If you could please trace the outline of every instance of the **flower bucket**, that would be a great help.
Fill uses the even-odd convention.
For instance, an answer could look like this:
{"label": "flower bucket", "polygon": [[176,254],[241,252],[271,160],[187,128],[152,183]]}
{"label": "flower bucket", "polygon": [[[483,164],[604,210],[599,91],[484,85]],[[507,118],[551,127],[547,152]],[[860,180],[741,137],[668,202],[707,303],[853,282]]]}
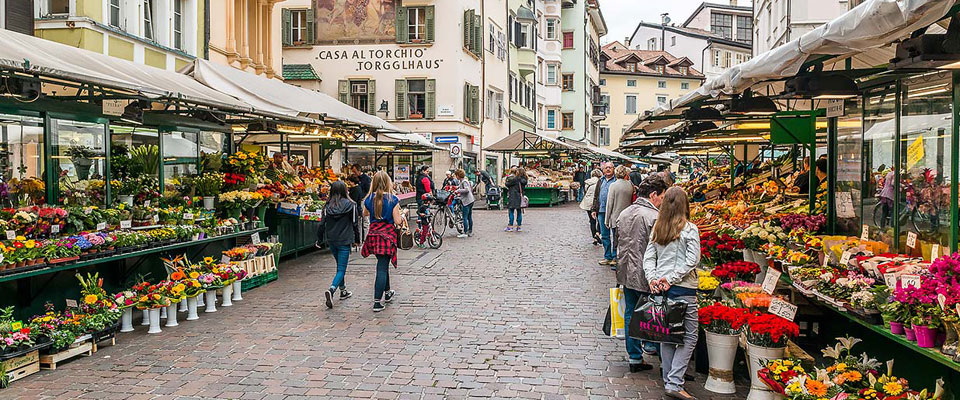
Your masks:
{"label": "flower bucket", "polygon": [[150,327],[147,333],[152,334],[161,333],[160,320],[160,308],[149,309],[149,323]]}
{"label": "flower bucket", "polygon": [[208,290],[205,294],[205,313],[212,313],[217,311],[216,306],[216,290]]}
{"label": "flower bucket", "polygon": [[177,315],[177,310],[179,302],[177,303],[171,303],[171,305],[166,308],[166,313],[167,317],[165,327],[173,327],[178,326]]}
{"label": "flower bucket", "polygon": [[258,217],[259,221],[264,221],[265,219],[266,209],[267,209],[266,205],[261,205],[257,207],[256,208],[256,216]]}
{"label": "flower bucket", "polygon": [[135,330],[132,324],[133,312],[132,308],[128,307],[128,308],[123,309],[121,316],[121,327],[120,332],[126,333],[127,332],[131,332]]}
{"label": "flower bucket", "polygon": [[922,348],[932,348],[936,346],[936,341],[938,332],[936,329],[930,328],[927,326],[916,326],[916,324],[913,328],[916,337],[917,345]]}
{"label": "flower bucket", "polygon": [[958,345],[960,345],[960,335],[958,335],[958,324],[955,322],[944,321],[946,332],[945,338],[940,350],[944,355],[953,356],[958,353]]}
{"label": "flower bucket", "polygon": [[222,289],[222,294],[221,307],[228,307],[233,305],[232,302],[233,283],[232,282],[228,285],[225,285]]}
{"label": "flower bucket", "polygon": [[188,311],[187,306],[187,301],[183,300],[178,303],[178,311],[181,312],[186,312]]}
{"label": "flower bucket", "polygon": [[709,363],[709,373],[704,386],[705,389],[711,392],[723,394],[732,394],[736,392],[736,388],[733,377],[733,365],[739,342],[739,335],[724,335],[705,331]]}
{"label": "flower bucket", "polygon": [[143,308],[142,313],[142,320],[141,325],[146,326],[150,325],[150,319],[149,310]]}
{"label": "flower bucket", "polygon": [[762,347],[751,344],[747,341],[747,352],[748,364],[751,381],[750,391],[746,400],[780,400],[782,396],[770,390],[768,386],[759,378],[758,373],[761,365],[765,365],[767,361],[775,359],[783,358],[785,353],[785,347],[773,348]]}
{"label": "flower bucket", "polygon": [[904,325],[904,329],[906,337],[907,340],[913,342],[917,341],[917,338],[915,334],[915,330],[911,327]]}
{"label": "flower bucket", "polygon": [[241,281],[238,280],[233,282],[233,292],[232,301],[243,301],[241,292],[242,290],[242,285]]}
{"label": "flower bucket", "polygon": [[214,196],[204,196],[202,200],[203,202],[203,206],[205,210],[213,210],[215,206],[215,201],[216,197]]}
{"label": "flower bucket", "polygon": [[198,304],[198,298],[200,295],[192,297],[187,299],[188,316],[187,316],[186,320],[190,321],[200,319],[197,312]]}
{"label": "flower bucket", "polygon": [[890,327],[891,333],[899,335],[904,335],[905,333],[904,326],[902,323],[895,321],[890,321]]}
{"label": "flower bucket", "polygon": [[133,202],[134,198],[132,195],[119,195],[118,197],[120,202],[125,204],[129,206],[133,206]]}

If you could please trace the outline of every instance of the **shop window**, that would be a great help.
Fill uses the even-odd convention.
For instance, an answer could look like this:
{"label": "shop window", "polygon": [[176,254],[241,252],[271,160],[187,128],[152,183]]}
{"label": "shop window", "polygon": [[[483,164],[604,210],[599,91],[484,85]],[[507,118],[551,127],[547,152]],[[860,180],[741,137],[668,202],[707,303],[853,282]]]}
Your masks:
{"label": "shop window", "polygon": [[105,125],[101,123],[91,123],[58,119],[51,119],[50,133],[54,148],[53,160],[59,177],[58,184],[59,204],[72,205],[105,205],[105,168],[106,164],[105,145],[106,136]]}
{"label": "shop window", "polygon": [[895,119],[896,110],[895,106],[896,94],[893,85],[867,93],[864,105],[863,132],[864,164],[863,171],[868,175],[861,192],[863,215],[863,224],[868,226],[870,239],[883,242],[891,246],[894,242],[892,220],[893,206],[896,196],[896,182],[894,168],[894,144],[896,132]]}
{"label": "shop window", "polygon": [[563,112],[562,115],[561,122],[563,130],[570,130],[574,129],[574,112]]}
{"label": "shop window", "polygon": [[192,132],[164,132],[161,137],[162,138],[164,189],[162,194],[168,204],[176,204],[183,196],[188,194],[190,189],[189,177],[197,174],[200,153],[198,133]]}
{"label": "shop window", "polygon": [[436,105],[435,94],[436,82],[432,79],[420,79],[402,80],[396,80],[397,119],[431,119],[435,118]]}
{"label": "shop window", "polygon": [[562,74],[562,90],[565,91],[573,91],[574,89],[574,75],[572,74]]}
{"label": "shop window", "polygon": [[863,140],[860,98],[845,100],[844,115],[839,118],[838,126],[837,155],[836,200],[835,204],[837,227],[837,234],[860,237],[863,222],[861,222],[862,211],[863,175],[861,171],[863,164]]}
{"label": "shop window", "polygon": [[114,200],[124,196],[132,196],[136,204],[142,204],[146,201],[154,202],[159,199],[160,189],[158,178],[161,164],[159,145],[159,133],[156,129],[115,125],[110,125],[111,155],[111,188]]}
{"label": "shop window", "polygon": [[45,200],[44,167],[45,156],[43,152],[43,120],[39,118],[12,115],[0,114],[0,193],[6,193],[0,200],[0,207],[19,207],[43,204]]}

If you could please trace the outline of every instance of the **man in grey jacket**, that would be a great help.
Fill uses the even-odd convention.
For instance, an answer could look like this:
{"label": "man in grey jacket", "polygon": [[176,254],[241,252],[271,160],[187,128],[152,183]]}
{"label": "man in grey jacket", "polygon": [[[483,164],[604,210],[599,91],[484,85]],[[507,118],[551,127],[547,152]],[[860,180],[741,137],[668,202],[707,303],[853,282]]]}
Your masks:
{"label": "man in grey jacket", "polygon": [[654,344],[646,344],[629,336],[628,328],[631,316],[639,301],[650,293],[650,288],[643,269],[643,259],[653,226],[657,218],[662,197],[668,186],[661,174],[651,174],[638,186],[638,199],[622,211],[617,219],[618,233],[617,241],[618,255],[617,283],[624,287],[626,345],[631,373],[653,368],[648,364],[643,362],[644,345],[655,348]]}

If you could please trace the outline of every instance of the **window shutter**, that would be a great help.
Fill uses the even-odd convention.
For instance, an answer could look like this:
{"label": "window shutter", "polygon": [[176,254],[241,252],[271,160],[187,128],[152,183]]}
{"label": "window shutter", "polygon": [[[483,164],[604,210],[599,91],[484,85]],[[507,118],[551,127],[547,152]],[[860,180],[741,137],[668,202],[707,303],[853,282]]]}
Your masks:
{"label": "window shutter", "polygon": [[472,123],[472,119],[471,115],[472,107],[470,101],[470,85],[467,83],[465,83],[463,89],[463,117],[464,121],[468,123]]}
{"label": "window shutter", "polygon": [[409,115],[409,111],[406,106],[406,95],[407,87],[406,80],[402,79],[398,79],[394,82],[396,83],[396,119],[405,119]]}
{"label": "window shutter", "polygon": [[426,22],[426,40],[429,42],[433,42],[435,39],[434,25],[435,17],[435,10],[434,6],[429,6],[425,8]]}
{"label": "window shutter", "polygon": [[479,125],[481,120],[480,111],[479,86],[470,86],[470,93],[472,108],[472,119],[473,123]]}
{"label": "window shutter", "polygon": [[347,80],[338,80],[338,89],[339,101],[346,104],[349,103],[350,82]]}
{"label": "window shutter", "polygon": [[407,8],[403,7],[396,7],[396,20],[395,22],[396,40],[397,43],[408,43],[408,33],[409,35],[407,24]]}
{"label": "window shutter", "polygon": [[291,27],[292,15],[291,10],[287,9],[282,9],[282,44],[285,46],[289,46],[292,44],[292,40],[291,36],[292,32],[292,25]]}
{"label": "window shutter", "polygon": [[425,119],[434,119],[436,116],[436,96],[435,92],[436,88],[436,83],[435,79],[427,79],[425,82],[425,92],[426,90],[425,101],[426,106],[425,115]]}
{"label": "window shutter", "polygon": [[367,80],[368,102],[368,108],[367,113],[375,116],[378,109],[376,95],[376,80]]}
{"label": "window shutter", "polygon": [[315,43],[315,28],[314,9],[310,9],[306,10],[306,38],[305,42],[308,44],[312,44]]}
{"label": "window shutter", "polygon": [[475,15],[473,29],[474,27],[474,42],[473,42],[475,54],[482,57],[483,53],[483,29],[482,20],[480,15]]}
{"label": "window shutter", "polygon": [[468,50],[473,51],[472,41],[472,32],[473,18],[474,10],[464,10],[463,25],[463,47]]}

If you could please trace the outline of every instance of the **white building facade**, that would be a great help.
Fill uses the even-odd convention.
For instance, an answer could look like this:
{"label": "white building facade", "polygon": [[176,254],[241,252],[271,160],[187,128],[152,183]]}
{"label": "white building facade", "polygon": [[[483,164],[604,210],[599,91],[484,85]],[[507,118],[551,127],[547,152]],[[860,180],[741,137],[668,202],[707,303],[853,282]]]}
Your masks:
{"label": "white building facade", "polygon": [[760,54],[793,40],[846,12],[857,1],[851,2],[847,0],[755,0],[754,9],[754,54]]}
{"label": "white building facade", "polygon": [[557,0],[536,0],[537,14],[540,25],[537,50],[538,64],[536,84],[536,92],[537,106],[536,110],[537,126],[537,132],[553,137],[558,137],[561,131],[560,126],[560,114],[562,107],[562,91],[561,87],[562,75],[562,64],[563,32],[561,10],[561,3]]}

